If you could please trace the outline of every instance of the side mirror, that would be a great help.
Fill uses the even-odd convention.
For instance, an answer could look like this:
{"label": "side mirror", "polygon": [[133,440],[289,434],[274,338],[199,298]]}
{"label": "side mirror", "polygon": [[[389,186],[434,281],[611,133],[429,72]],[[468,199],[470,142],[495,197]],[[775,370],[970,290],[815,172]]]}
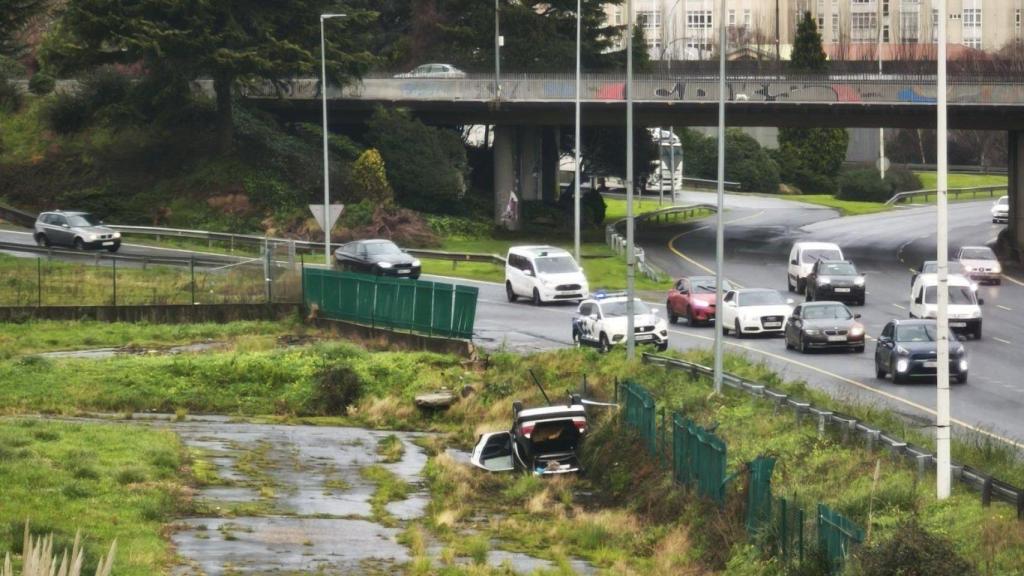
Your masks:
{"label": "side mirror", "polygon": [[980,298],[978,300],[978,305],[980,306],[984,305],[984,299]]}
{"label": "side mirror", "polygon": [[881,344],[887,344],[891,341],[890,337],[882,335],[881,334],[878,338],[878,342]]}
{"label": "side mirror", "polygon": [[534,276],[534,274],[532,270],[526,269],[527,270],[523,270],[524,275],[532,277]]}
{"label": "side mirror", "polygon": [[594,313],[595,314],[590,314],[589,317],[590,319],[595,321],[599,319],[599,318],[598,314]]}
{"label": "side mirror", "polygon": [[861,318],[861,314],[857,313],[854,314],[854,319],[859,319]]}
{"label": "side mirror", "polygon": [[786,300],[786,304],[791,305],[793,305],[795,301],[791,298],[787,298]]}
{"label": "side mirror", "polygon": [[794,259],[790,261],[791,266],[792,265],[798,265],[798,261],[795,259]]}
{"label": "side mirror", "polygon": [[61,227],[66,229],[70,228],[69,224],[65,223],[64,223],[60,225],[62,226]]}

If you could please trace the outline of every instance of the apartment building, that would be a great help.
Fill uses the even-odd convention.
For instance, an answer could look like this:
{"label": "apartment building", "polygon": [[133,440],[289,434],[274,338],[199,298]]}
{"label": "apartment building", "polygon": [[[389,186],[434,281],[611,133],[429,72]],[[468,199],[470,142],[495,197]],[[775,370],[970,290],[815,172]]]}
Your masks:
{"label": "apartment building", "polygon": [[[937,39],[938,0],[727,0],[725,23],[728,27],[730,51],[760,57],[789,56],[798,21],[804,12],[811,12],[821,32],[826,52],[834,59],[875,59],[880,45],[883,59],[923,57],[934,54],[933,47]],[[643,26],[650,56],[654,59],[692,60],[710,58],[718,42],[719,0],[633,0],[634,21]],[[1024,41],[1022,30],[1022,13],[1024,0],[948,0],[947,34],[951,57],[968,50],[996,51],[1011,43]],[[606,6],[608,21],[619,26],[626,23],[625,6]]]}

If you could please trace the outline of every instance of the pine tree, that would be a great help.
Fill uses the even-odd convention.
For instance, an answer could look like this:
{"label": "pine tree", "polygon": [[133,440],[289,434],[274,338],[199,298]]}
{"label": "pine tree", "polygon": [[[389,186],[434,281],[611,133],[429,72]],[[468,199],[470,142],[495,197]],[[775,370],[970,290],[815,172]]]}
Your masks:
{"label": "pine tree", "polygon": [[804,13],[797,30],[790,66],[793,70],[806,71],[824,71],[827,67],[827,58],[822,46],[822,37],[810,12]]}

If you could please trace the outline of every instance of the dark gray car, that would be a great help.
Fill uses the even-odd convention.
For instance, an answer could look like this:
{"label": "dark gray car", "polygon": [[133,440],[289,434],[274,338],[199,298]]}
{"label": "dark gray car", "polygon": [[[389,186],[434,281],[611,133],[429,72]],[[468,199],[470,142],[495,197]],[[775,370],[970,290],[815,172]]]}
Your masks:
{"label": "dark gray car", "polygon": [[837,349],[864,352],[865,334],[864,326],[858,320],[861,315],[852,313],[843,303],[834,301],[817,302],[805,303],[797,307],[787,321],[784,335],[787,349],[796,349],[805,353],[813,349]]}
{"label": "dark gray car", "polygon": [[121,245],[121,233],[104,226],[102,221],[87,212],[71,212],[55,211],[41,213],[37,218],[34,227],[34,238],[37,244],[41,246],[63,245],[82,250],[89,248],[104,249],[115,253]]}

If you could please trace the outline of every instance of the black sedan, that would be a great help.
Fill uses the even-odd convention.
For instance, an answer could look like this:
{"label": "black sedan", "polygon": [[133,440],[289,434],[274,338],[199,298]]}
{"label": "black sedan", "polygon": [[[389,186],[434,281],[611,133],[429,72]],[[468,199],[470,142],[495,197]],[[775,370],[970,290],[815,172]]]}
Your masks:
{"label": "black sedan", "polygon": [[812,349],[835,349],[850,350],[863,353],[865,344],[865,333],[863,325],[856,321],[861,315],[854,314],[841,302],[824,301],[820,302],[805,303],[797,307],[787,321],[784,334],[787,349],[797,349],[804,353],[808,352]]}
{"label": "black sedan", "polygon": [[387,276],[405,277],[415,279],[421,275],[421,262],[401,249],[390,240],[382,239],[352,241],[343,245],[335,251],[335,261],[338,268],[351,271]]}
{"label": "black sedan", "polygon": [[866,290],[864,276],[858,272],[854,264],[848,261],[838,261],[818,260],[806,280],[806,301],[825,300],[836,300],[849,302],[859,305],[864,305]]}
{"label": "black sedan", "polygon": [[[899,319],[890,321],[884,328],[878,339],[874,360],[877,379],[884,379],[887,374],[892,376],[894,383],[906,382],[915,377],[929,377],[934,378],[937,372],[937,328],[934,320],[918,319]],[[968,376],[968,360],[965,346],[954,337],[949,339],[949,374],[958,383],[966,383]]]}

